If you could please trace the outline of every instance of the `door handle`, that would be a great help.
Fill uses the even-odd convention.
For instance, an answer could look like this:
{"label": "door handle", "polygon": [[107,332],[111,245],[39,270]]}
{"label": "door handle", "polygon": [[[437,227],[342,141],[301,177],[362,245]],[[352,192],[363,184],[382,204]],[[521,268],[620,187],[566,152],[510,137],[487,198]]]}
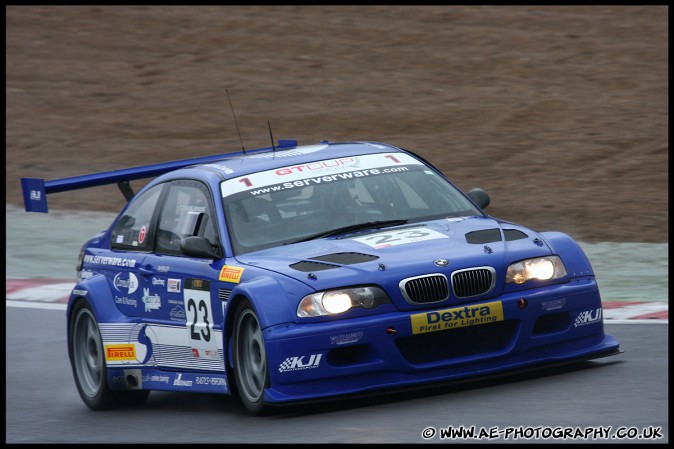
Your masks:
{"label": "door handle", "polygon": [[139,267],[139,271],[142,275],[147,276],[149,276],[155,274],[155,272],[152,268],[152,267],[148,265],[149,266],[143,267]]}

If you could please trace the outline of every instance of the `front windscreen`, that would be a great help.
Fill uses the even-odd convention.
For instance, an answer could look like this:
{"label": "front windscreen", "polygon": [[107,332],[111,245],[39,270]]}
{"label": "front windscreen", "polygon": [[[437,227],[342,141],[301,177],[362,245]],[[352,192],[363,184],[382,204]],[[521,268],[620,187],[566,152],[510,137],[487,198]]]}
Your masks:
{"label": "front windscreen", "polygon": [[412,223],[449,217],[484,215],[468,199],[440,175],[418,160],[406,153],[379,153],[325,160],[260,172],[223,181],[221,187],[227,223],[235,254],[240,254],[304,240],[310,237],[348,226],[371,222],[402,220]]}

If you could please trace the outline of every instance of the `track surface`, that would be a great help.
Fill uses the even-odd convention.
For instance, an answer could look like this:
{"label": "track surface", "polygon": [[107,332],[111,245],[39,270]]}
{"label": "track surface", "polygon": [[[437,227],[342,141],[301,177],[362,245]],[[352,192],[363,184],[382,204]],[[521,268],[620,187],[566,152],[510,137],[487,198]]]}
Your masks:
{"label": "track surface", "polygon": [[[423,429],[462,425],[498,429],[505,432],[508,427],[585,429],[589,426],[611,426],[610,435],[625,427],[639,432],[657,430],[663,437],[655,440],[545,440],[549,442],[668,442],[668,324],[607,324],[607,332],[618,338],[625,353],[573,367],[552,369],[533,375],[520,375],[491,382],[388,395],[370,399],[324,403],[310,407],[287,409],[268,417],[250,417],[236,400],[228,396],[153,392],[144,407],[93,413],[83,405],[76,391],[69,367],[65,337],[65,312],[7,306],[6,435],[6,443],[356,443],[404,443],[445,442],[438,435],[426,441],[421,436]],[[507,442],[523,443],[534,440],[513,439],[513,432]],[[452,442],[475,442],[479,440],[455,440]]]}

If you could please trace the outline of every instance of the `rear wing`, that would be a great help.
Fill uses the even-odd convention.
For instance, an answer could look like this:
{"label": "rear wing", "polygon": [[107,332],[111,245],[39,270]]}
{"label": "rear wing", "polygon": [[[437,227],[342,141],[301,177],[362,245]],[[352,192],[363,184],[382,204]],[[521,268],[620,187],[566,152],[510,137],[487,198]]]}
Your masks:
{"label": "rear wing", "polygon": [[129,183],[132,180],[155,177],[174,170],[194,165],[210,163],[227,158],[279,149],[295,148],[298,142],[294,140],[279,140],[278,146],[251,150],[193,158],[116,170],[47,181],[39,178],[21,178],[25,210],[29,212],[48,212],[47,201],[47,194],[87,188],[116,183],[128,202],[134,195]]}

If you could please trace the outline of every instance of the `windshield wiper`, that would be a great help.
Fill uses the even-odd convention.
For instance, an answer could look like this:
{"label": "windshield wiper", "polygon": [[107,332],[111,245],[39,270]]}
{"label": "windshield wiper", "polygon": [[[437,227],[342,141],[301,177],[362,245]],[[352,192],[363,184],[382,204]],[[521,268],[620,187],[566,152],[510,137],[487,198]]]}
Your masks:
{"label": "windshield wiper", "polygon": [[346,233],[370,229],[381,228],[406,224],[409,220],[401,219],[394,220],[386,220],[369,222],[346,226],[308,236],[298,240],[286,243],[284,244],[290,244],[303,242],[316,239],[324,238]]}

